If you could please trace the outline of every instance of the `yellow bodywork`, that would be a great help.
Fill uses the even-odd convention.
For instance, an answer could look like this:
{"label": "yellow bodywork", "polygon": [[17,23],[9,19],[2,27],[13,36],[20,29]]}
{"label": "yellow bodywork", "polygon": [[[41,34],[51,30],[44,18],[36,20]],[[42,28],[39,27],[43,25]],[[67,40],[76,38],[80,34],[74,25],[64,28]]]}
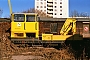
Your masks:
{"label": "yellow bodywork", "polygon": [[11,22],[11,31],[22,32],[24,32],[24,22]]}
{"label": "yellow bodywork", "polygon": [[[11,38],[26,38],[26,33],[35,33],[35,37],[38,38],[39,35],[39,23],[36,21],[37,18],[36,17],[37,17],[37,14],[35,14],[35,19],[34,19],[35,21],[34,22],[26,22],[26,15],[32,15],[32,14],[27,14],[25,13],[24,15],[25,15],[25,21],[24,22],[14,22],[14,14],[12,15],[12,22],[11,22]],[[33,15],[34,15],[34,14]]]}
{"label": "yellow bodywork", "polygon": [[42,40],[45,41],[43,40],[48,41],[48,40],[51,41],[59,41],[62,40],[60,41],[65,40],[68,38],[72,36],[73,35],[68,35],[62,36],[64,35],[59,35],[47,34],[42,34]]}
{"label": "yellow bodywork", "polygon": [[61,30],[60,29],[60,34],[63,35],[67,35],[70,29],[72,28],[72,31],[74,35],[76,32],[76,20],[72,18],[67,18]]}
{"label": "yellow bodywork", "polygon": [[[20,13],[25,15],[24,17],[24,21],[22,22],[14,22],[14,14],[12,12],[12,8],[10,2],[10,0],[8,0],[9,8],[10,8],[11,20],[12,20],[11,25],[11,38],[14,38],[12,37],[17,38],[26,38],[26,33],[35,33],[35,38],[39,38],[39,22],[37,22],[37,14],[33,14],[29,13],[31,14],[25,13]],[[76,20],[72,18],[68,18],[65,22],[61,30],[60,31],[60,35],[46,34],[42,34],[42,40],[53,40],[51,41],[56,40],[60,40],[58,41],[62,40],[66,40],[68,37],[73,36],[71,35],[67,35],[70,29],[72,28],[73,35],[76,33]],[[32,22],[26,22],[26,15],[31,15],[35,15],[35,19],[34,20],[36,21]],[[18,14],[20,14],[19,12]]]}
{"label": "yellow bodywork", "polygon": [[[26,15],[29,15],[25,13],[24,16],[25,14],[24,19],[26,21],[22,22],[14,22],[14,14],[12,14],[12,18],[11,27],[11,38],[14,38],[12,37],[17,38],[26,38],[26,33],[35,33],[35,38],[39,38],[39,22],[37,20],[37,14],[35,14],[35,20],[34,18],[35,21],[30,22],[32,21],[28,22],[26,20]],[[71,35],[67,35],[70,29],[72,29],[73,35],[75,34],[76,32],[76,20],[71,18],[68,18],[65,22],[60,32],[60,35],[46,34],[42,34],[42,40],[46,40],[49,41],[47,40],[51,41],[49,40],[53,41],[60,40],[58,41],[65,40],[70,37],[73,36]],[[30,15],[32,15],[31,13]]]}
{"label": "yellow bodywork", "polygon": [[25,22],[25,32],[32,33],[36,33],[36,38],[38,38],[39,30],[39,23],[37,22]]}
{"label": "yellow bodywork", "polygon": [[53,34],[42,34],[42,40],[52,40],[52,38]]}
{"label": "yellow bodywork", "polygon": [[64,35],[66,36],[60,35],[53,35],[52,40],[65,40],[70,37],[73,35]]}
{"label": "yellow bodywork", "polygon": [[[62,41],[63,39],[63,41],[70,37],[76,33],[76,20],[72,18],[68,18],[65,22],[60,32],[60,35],[47,34],[42,34],[42,40],[44,41],[45,40],[58,41]],[[73,34],[71,35],[67,35],[70,29],[72,29]]]}
{"label": "yellow bodywork", "polygon": [[[11,22],[11,37],[15,37],[13,38],[18,37],[22,37],[20,38],[25,37],[26,37],[24,27],[24,22]],[[20,35],[17,34],[24,34],[19,36]]]}
{"label": "yellow bodywork", "polygon": [[[37,22],[26,22],[28,23],[20,22],[11,22],[11,37],[19,37],[21,36],[16,36],[15,33],[23,33],[23,37],[22,35],[21,38],[25,38],[26,37],[26,33],[36,33],[36,38],[38,38],[39,31],[38,33],[39,30],[38,25],[39,27],[39,23]],[[25,23],[25,27],[24,29],[24,25]],[[21,26],[18,25],[19,23],[20,25]]]}

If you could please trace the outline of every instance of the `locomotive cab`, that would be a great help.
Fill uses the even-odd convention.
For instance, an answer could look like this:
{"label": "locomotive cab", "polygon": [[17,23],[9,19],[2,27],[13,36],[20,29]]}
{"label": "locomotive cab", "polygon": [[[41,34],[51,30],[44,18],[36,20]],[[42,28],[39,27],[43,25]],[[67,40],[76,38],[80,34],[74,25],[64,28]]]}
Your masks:
{"label": "locomotive cab", "polygon": [[31,37],[38,38],[39,30],[38,16],[36,13],[16,13],[12,14],[11,28],[11,38],[25,38],[29,37],[30,38]]}

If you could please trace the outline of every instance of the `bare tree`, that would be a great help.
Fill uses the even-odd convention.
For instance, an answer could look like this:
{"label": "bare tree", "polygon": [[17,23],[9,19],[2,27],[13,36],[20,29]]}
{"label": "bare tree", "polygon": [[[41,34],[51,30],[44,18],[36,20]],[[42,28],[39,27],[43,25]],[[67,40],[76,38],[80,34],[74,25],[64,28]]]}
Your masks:
{"label": "bare tree", "polygon": [[70,16],[73,17],[78,17],[79,15],[78,11],[74,10],[73,12],[72,10]]}
{"label": "bare tree", "polygon": [[87,13],[82,12],[80,13],[77,11],[75,10],[70,13],[70,17],[89,17],[89,14]]}
{"label": "bare tree", "polygon": [[31,8],[25,11],[22,12],[26,13],[35,13],[35,9],[33,8]]}
{"label": "bare tree", "polygon": [[50,16],[46,14],[46,13],[41,10],[36,10],[33,8],[31,8],[25,11],[22,12],[27,13],[37,13],[39,15],[37,16],[44,17],[50,17]]}
{"label": "bare tree", "polygon": [[3,11],[4,10],[0,9],[0,18],[2,15]]}

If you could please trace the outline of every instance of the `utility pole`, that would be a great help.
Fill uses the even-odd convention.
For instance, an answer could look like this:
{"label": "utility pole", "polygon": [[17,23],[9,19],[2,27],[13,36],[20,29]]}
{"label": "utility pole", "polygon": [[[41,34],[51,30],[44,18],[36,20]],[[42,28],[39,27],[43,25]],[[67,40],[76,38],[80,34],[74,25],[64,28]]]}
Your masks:
{"label": "utility pole", "polygon": [[8,0],[9,10],[10,8],[10,14],[12,14],[12,7],[10,1],[11,0]]}

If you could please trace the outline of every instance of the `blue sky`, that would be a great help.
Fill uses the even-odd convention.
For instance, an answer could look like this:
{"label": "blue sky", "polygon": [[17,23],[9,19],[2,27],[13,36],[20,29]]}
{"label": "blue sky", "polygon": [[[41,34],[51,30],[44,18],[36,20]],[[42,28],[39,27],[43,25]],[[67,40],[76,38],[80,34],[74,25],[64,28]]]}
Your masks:
{"label": "blue sky", "polygon": [[[79,12],[88,13],[90,16],[90,0],[69,0],[69,12],[74,11],[72,10],[77,10]],[[29,9],[29,8],[33,8],[34,6],[34,1],[36,0],[11,0],[11,1],[13,12],[18,12]],[[10,16],[10,13],[8,5],[8,0],[0,0],[0,8],[4,10],[3,11],[2,17],[8,17],[9,14]]]}

